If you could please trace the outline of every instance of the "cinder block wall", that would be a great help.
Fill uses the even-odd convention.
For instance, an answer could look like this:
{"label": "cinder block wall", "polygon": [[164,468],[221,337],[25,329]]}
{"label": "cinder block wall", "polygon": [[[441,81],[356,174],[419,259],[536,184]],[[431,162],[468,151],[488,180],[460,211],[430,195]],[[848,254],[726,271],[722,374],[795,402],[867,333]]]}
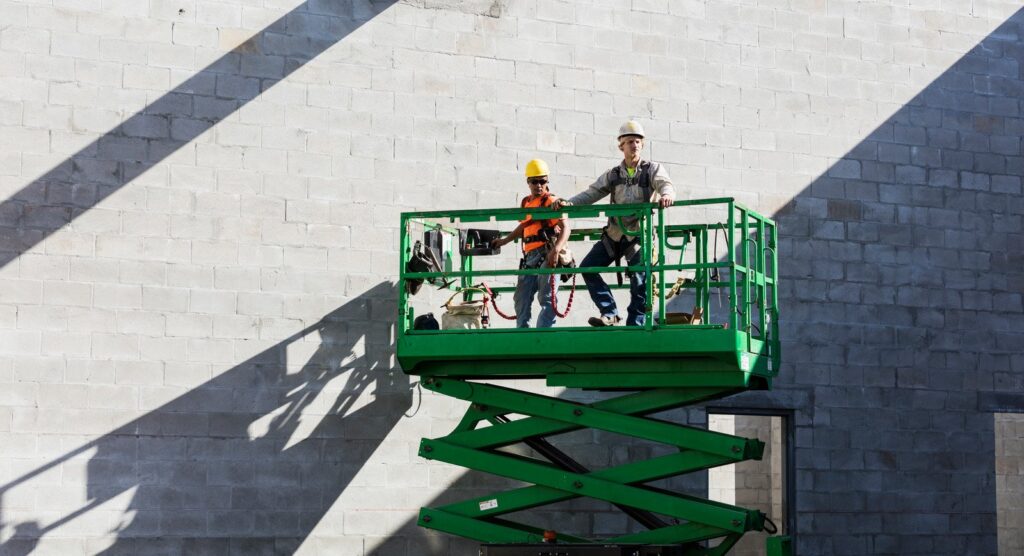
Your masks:
{"label": "cinder block wall", "polygon": [[[786,478],[783,463],[787,451],[784,425],[780,416],[709,415],[707,422],[709,430],[750,438],[757,438],[765,443],[763,458],[711,469],[707,473],[707,494],[710,499],[747,508],[760,509],[776,526],[778,535],[790,535],[785,518]],[[731,550],[731,556],[760,556],[765,554],[767,532],[751,532],[744,536]]]}
{"label": "cinder block wall", "polygon": [[[323,553],[362,555],[472,554],[473,545],[416,530],[410,520],[452,483],[468,489],[480,483],[452,468],[416,459],[417,439],[446,432],[462,408],[418,391],[396,367],[392,350],[398,214],[401,210],[509,206],[521,195],[523,163],[539,155],[552,163],[559,190],[576,192],[615,160],[613,134],[623,120],[636,117],[648,127],[651,156],[666,164],[684,198],[731,195],[780,219],[786,361],[779,390],[731,403],[795,411],[798,545],[801,554],[993,554],[996,550],[993,420],[983,401],[998,392],[1003,409],[1024,410],[1024,355],[1021,108],[1024,15],[1016,2],[781,0],[487,1],[159,0],[0,0],[0,522],[0,554]],[[583,517],[577,525],[602,529],[610,522]]]}

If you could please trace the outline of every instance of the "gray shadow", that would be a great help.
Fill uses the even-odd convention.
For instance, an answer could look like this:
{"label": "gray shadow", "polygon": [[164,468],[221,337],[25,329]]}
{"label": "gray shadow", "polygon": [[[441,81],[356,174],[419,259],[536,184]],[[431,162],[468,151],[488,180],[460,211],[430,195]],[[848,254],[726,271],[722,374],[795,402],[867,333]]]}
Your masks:
{"label": "gray shadow", "polygon": [[[277,554],[293,552],[306,538],[411,405],[410,378],[390,367],[393,325],[379,316],[393,310],[397,289],[385,281],[342,306],[314,324],[161,407],[0,487],[0,511],[5,492],[83,453],[95,450],[86,467],[86,504],[49,524],[30,522],[15,524],[15,536],[0,546],[0,556],[29,555],[47,535],[115,497],[134,489],[122,526],[110,533],[117,540],[100,554]],[[303,414],[330,381],[344,377],[344,388],[323,417],[296,442],[290,444],[303,421]],[[307,341],[311,334],[319,334],[319,346],[299,371],[287,372],[287,351],[294,343]],[[250,425],[271,415],[264,434],[251,438]],[[358,399],[372,396],[372,401],[353,410]],[[360,343],[366,355],[355,352]]]}
{"label": "gray shadow", "polygon": [[1024,342],[1021,294],[1024,290],[1024,198],[1022,194],[1024,114],[1024,10],[1017,11],[774,215],[779,225],[781,333],[784,366],[772,392],[750,392],[714,403],[716,407],[793,409],[796,428],[796,544],[800,554],[996,554],[996,533],[993,425],[981,402],[995,392],[1024,390],[1024,362],[1018,355]]}
{"label": "gray shadow", "polygon": [[27,185],[0,204],[0,269],[204,133],[394,4],[398,0],[307,0],[236,48],[229,52]]}

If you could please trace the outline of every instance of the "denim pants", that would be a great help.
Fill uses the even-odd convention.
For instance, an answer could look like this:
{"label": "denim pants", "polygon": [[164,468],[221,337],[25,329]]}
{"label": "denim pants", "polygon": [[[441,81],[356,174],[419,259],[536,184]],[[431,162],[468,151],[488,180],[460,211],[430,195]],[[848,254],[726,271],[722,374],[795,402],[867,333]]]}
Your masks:
{"label": "denim pants", "polygon": [[[631,300],[627,310],[626,324],[632,326],[643,326],[645,322],[645,309],[647,301],[646,276],[643,272],[631,272],[630,277],[630,288]],[[616,303],[612,291],[599,273],[583,273],[583,277],[592,300],[604,317],[618,316]],[[599,267],[608,266],[613,263],[615,259],[609,255],[603,241],[598,241],[590,251],[579,264],[580,267]],[[637,265],[641,263],[642,257],[642,251],[638,250],[636,254],[627,261],[627,265]],[[624,250],[628,242],[628,237],[623,237],[620,241],[618,247]]]}
{"label": "denim pants", "polygon": [[[535,293],[536,294],[541,307],[536,326],[538,328],[552,327],[555,323],[556,316],[552,303],[552,289],[550,285],[550,275],[519,275],[514,296],[514,302],[517,318],[517,328],[528,328],[532,312],[532,304]],[[538,248],[526,253],[524,268],[548,268],[545,258],[547,250],[543,248]],[[557,292],[557,280],[553,291]]]}

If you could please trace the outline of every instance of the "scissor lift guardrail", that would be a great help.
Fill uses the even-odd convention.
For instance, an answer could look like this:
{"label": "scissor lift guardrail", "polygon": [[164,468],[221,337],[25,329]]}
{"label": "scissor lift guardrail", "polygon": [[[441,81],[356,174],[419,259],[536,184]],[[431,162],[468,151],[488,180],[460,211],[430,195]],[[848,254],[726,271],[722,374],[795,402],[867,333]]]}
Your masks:
{"label": "scissor lift guardrail", "polygon": [[[558,209],[501,209],[402,213],[400,279],[455,279],[463,288],[501,276],[634,272],[648,276],[644,327],[609,327],[499,328],[460,330],[413,330],[415,316],[406,287],[399,288],[398,360],[406,373],[420,376],[424,388],[471,403],[465,415],[450,435],[421,441],[420,456],[531,483],[527,486],[420,512],[419,525],[487,543],[499,555],[499,546],[543,543],[545,530],[510,521],[508,514],[584,496],[617,505],[647,530],[605,538],[580,537],[551,526],[567,555],[573,546],[671,546],[688,555],[724,555],[745,533],[774,527],[761,512],[711,501],[649,486],[655,481],[763,456],[763,442],[654,419],[651,414],[721,398],[750,389],[769,389],[780,367],[777,295],[777,230],[774,222],[730,198],[680,201],[667,210],[653,204],[574,206]],[[637,217],[642,258],[639,265],[587,268],[475,270],[472,256],[460,257],[458,266],[435,272],[406,272],[414,228],[429,228],[456,235],[463,223],[518,221],[528,214],[539,219],[566,216],[573,220],[600,217]],[[599,470],[588,470],[549,443],[545,438],[587,428],[660,443],[676,448],[671,454]],[[549,386],[622,391],[622,396],[585,404],[513,389],[492,382],[512,378],[543,378]],[[706,324],[671,324],[665,295],[673,288],[691,291]],[[706,206],[724,207],[727,217],[715,223],[670,224],[667,217],[672,208]],[[571,243],[600,239],[600,228],[572,230]],[[514,455],[500,448],[523,443],[541,457]],[[727,294],[728,304],[721,315],[712,302],[712,290]],[[693,277],[667,283],[667,273],[693,272]],[[715,244],[721,235],[726,247],[720,255]],[[695,262],[683,263],[689,249]],[[491,290],[504,293],[515,288],[503,287]],[[714,547],[702,541],[721,539]],[[678,263],[668,261],[677,252]]]}

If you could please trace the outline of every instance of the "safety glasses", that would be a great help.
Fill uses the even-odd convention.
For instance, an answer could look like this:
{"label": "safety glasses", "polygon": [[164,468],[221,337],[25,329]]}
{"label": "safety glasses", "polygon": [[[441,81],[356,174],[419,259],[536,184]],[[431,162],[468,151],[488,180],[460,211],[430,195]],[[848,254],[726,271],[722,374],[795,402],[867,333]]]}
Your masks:
{"label": "safety glasses", "polygon": [[532,178],[527,180],[530,185],[544,185],[548,184],[548,179],[546,178]]}

